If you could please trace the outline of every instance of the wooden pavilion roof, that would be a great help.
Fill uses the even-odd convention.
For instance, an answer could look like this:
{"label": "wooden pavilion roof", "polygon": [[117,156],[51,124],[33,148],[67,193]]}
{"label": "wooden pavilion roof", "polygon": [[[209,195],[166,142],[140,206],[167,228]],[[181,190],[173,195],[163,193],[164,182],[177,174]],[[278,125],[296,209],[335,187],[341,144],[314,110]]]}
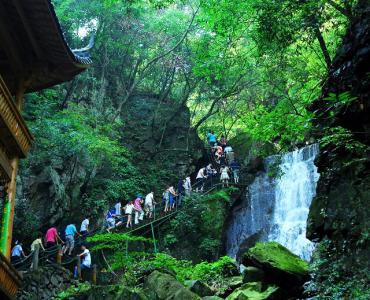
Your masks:
{"label": "wooden pavilion roof", "polygon": [[86,69],[91,63],[91,59],[88,52],[89,48],[75,50],[71,50],[65,39],[60,25],[50,0],[0,0],[0,72],[10,92],[14,95],[20,82],[25,82],[26,86],[26,92],[30,92],[40,90],[70,80],[76,75]]}

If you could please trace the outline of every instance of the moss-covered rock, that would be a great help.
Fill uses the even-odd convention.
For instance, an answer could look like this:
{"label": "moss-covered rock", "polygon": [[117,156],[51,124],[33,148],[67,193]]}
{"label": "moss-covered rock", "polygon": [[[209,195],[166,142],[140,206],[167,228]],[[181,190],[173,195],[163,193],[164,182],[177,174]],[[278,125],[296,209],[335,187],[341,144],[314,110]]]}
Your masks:
{"label": "moss-covered rock", "polygon": [[199,280],[190,280],[186,282],[186,286],[189,287],[190,290],[196,294],[202,297],[211,296],[215,294],[213,290],[205,283]]}
{"label": "moss-covered rock", "polygon": [[164,299],[171,300],[169,299],[196,300],[201,298],[192,292],[184,286],[171,275],[162,273],[158,271],[155,271],[146,278],[144,285],[145,293],[150,299],[154,299],[159,300]]}
{"label": "moss-covered rock", "polygon": [[243,281],[244,283],[251,282],[259,282],[264,280],[265,275],[263,271],[261,269],[254,267],[248,266],[250,267],[246,267],[243,273]]}
{"label": "moss-covered rock", "polygon": [[65,291],[59,294],[55,298],[51,298],[56,300],[60,299],[71,300],[119,300],[148,300],[143,291],[138,289],[134,289],[118,284],[116,285],[98,286],[94,286],[90,285],[82,287],[72,287]]}
{"label": "moss-covered rock", "polygon": [[226,300],[259,300],[276,299],[280,299],[279,294],[279,287],[272,285],[268,286],[264,288],[263,284],[259,282],[250,282],[252,283],[247,283],[242,286],[234,291],[233,293],[226,298]]}
{"label": "moss-covered rock", "polygon": [[289,288],[293,286],[300,286],[308,280],[309,280],[308,269],[308,264],[303,260],[278,243],[274,242],[266,242],[262,243],[257,243],[256,246],[248,250],[249,251],[242,256],[243,264],[247,266],[253,266],[262,269],[266,275],[264,280],[269,283],[273,283],[286,288]]}

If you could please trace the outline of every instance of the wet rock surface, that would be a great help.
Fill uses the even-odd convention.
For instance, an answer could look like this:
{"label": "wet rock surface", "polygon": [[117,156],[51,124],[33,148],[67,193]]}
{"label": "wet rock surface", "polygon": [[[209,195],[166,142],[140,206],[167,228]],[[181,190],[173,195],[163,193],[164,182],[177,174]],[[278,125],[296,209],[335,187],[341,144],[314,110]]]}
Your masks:
{"label": "wet rock surface", "polygon": [[195,294],[188,289],[178,281],[171,275],[162,273],[158,271],[153,271],[146,279],[144,286],[145,293],[149,298],[154,300],[171,299],[177,300],[175,299],[191,300],[200,299],[200,297]]}
{"label": "wet rock surface", "polygon": [[18,300],[28,300],[32,299],[45,300],[49,300],[59,292],[69,287],[74,283],[71,272],[57,265],[49,265],[51,266],[42,267],[35,271],[29,272],[24,274],[21,288],[18,292],[17,297]]}

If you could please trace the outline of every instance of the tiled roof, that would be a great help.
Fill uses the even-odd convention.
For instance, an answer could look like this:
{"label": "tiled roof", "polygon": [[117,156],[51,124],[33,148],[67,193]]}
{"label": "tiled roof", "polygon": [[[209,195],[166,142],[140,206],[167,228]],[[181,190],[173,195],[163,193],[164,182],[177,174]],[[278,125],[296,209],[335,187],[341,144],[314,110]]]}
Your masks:
{"label": "tiled roof", "polygon": [[[91,43],[88,47],[81,49],[71,50],[67,43],[57,17],[53,6],[50,0],[0,0],[0,10],[6,11],[0,18],[7,18],[3,22],[2,27],[5,24],[7,32],[11,33],[11,38],[18,51],[18,55],[22,65],[25,69],[27,76],[29,76],[27,90],[28,92],[38,90],[52,86],[59,83],[71,80],[74,76],[86,69],[92,62],[89,52],[92,46]],[[0,71],[1,75],[4,77],[11,92],[15,92],[16,88],[17,77],[20,72],[14,71],[13,61],[8,60],[9,66]],[[0,46],[10,47],[0,40]],[[6,53],[6,49],[0,49]]]}

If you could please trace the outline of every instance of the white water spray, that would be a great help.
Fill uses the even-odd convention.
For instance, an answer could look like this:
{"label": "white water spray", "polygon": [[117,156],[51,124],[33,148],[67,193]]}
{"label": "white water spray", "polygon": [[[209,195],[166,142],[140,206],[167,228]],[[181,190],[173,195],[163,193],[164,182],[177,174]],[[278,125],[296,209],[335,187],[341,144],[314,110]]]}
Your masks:
{"label": "white water spray", "polygon": [[296,151],[288,153],[282,157],[280,168],[282,172],[282,176],[276,180],[275,197],[275,202],[270,232],[267,240],[278,242],[305,260],[309,260],[315,245],[306,238],[306,224],[310,205],[313,198],[315,196],[316,186],[319,176],[317,168],[314,164],[314,160],[319,151],[319,145],[315,144]]}

